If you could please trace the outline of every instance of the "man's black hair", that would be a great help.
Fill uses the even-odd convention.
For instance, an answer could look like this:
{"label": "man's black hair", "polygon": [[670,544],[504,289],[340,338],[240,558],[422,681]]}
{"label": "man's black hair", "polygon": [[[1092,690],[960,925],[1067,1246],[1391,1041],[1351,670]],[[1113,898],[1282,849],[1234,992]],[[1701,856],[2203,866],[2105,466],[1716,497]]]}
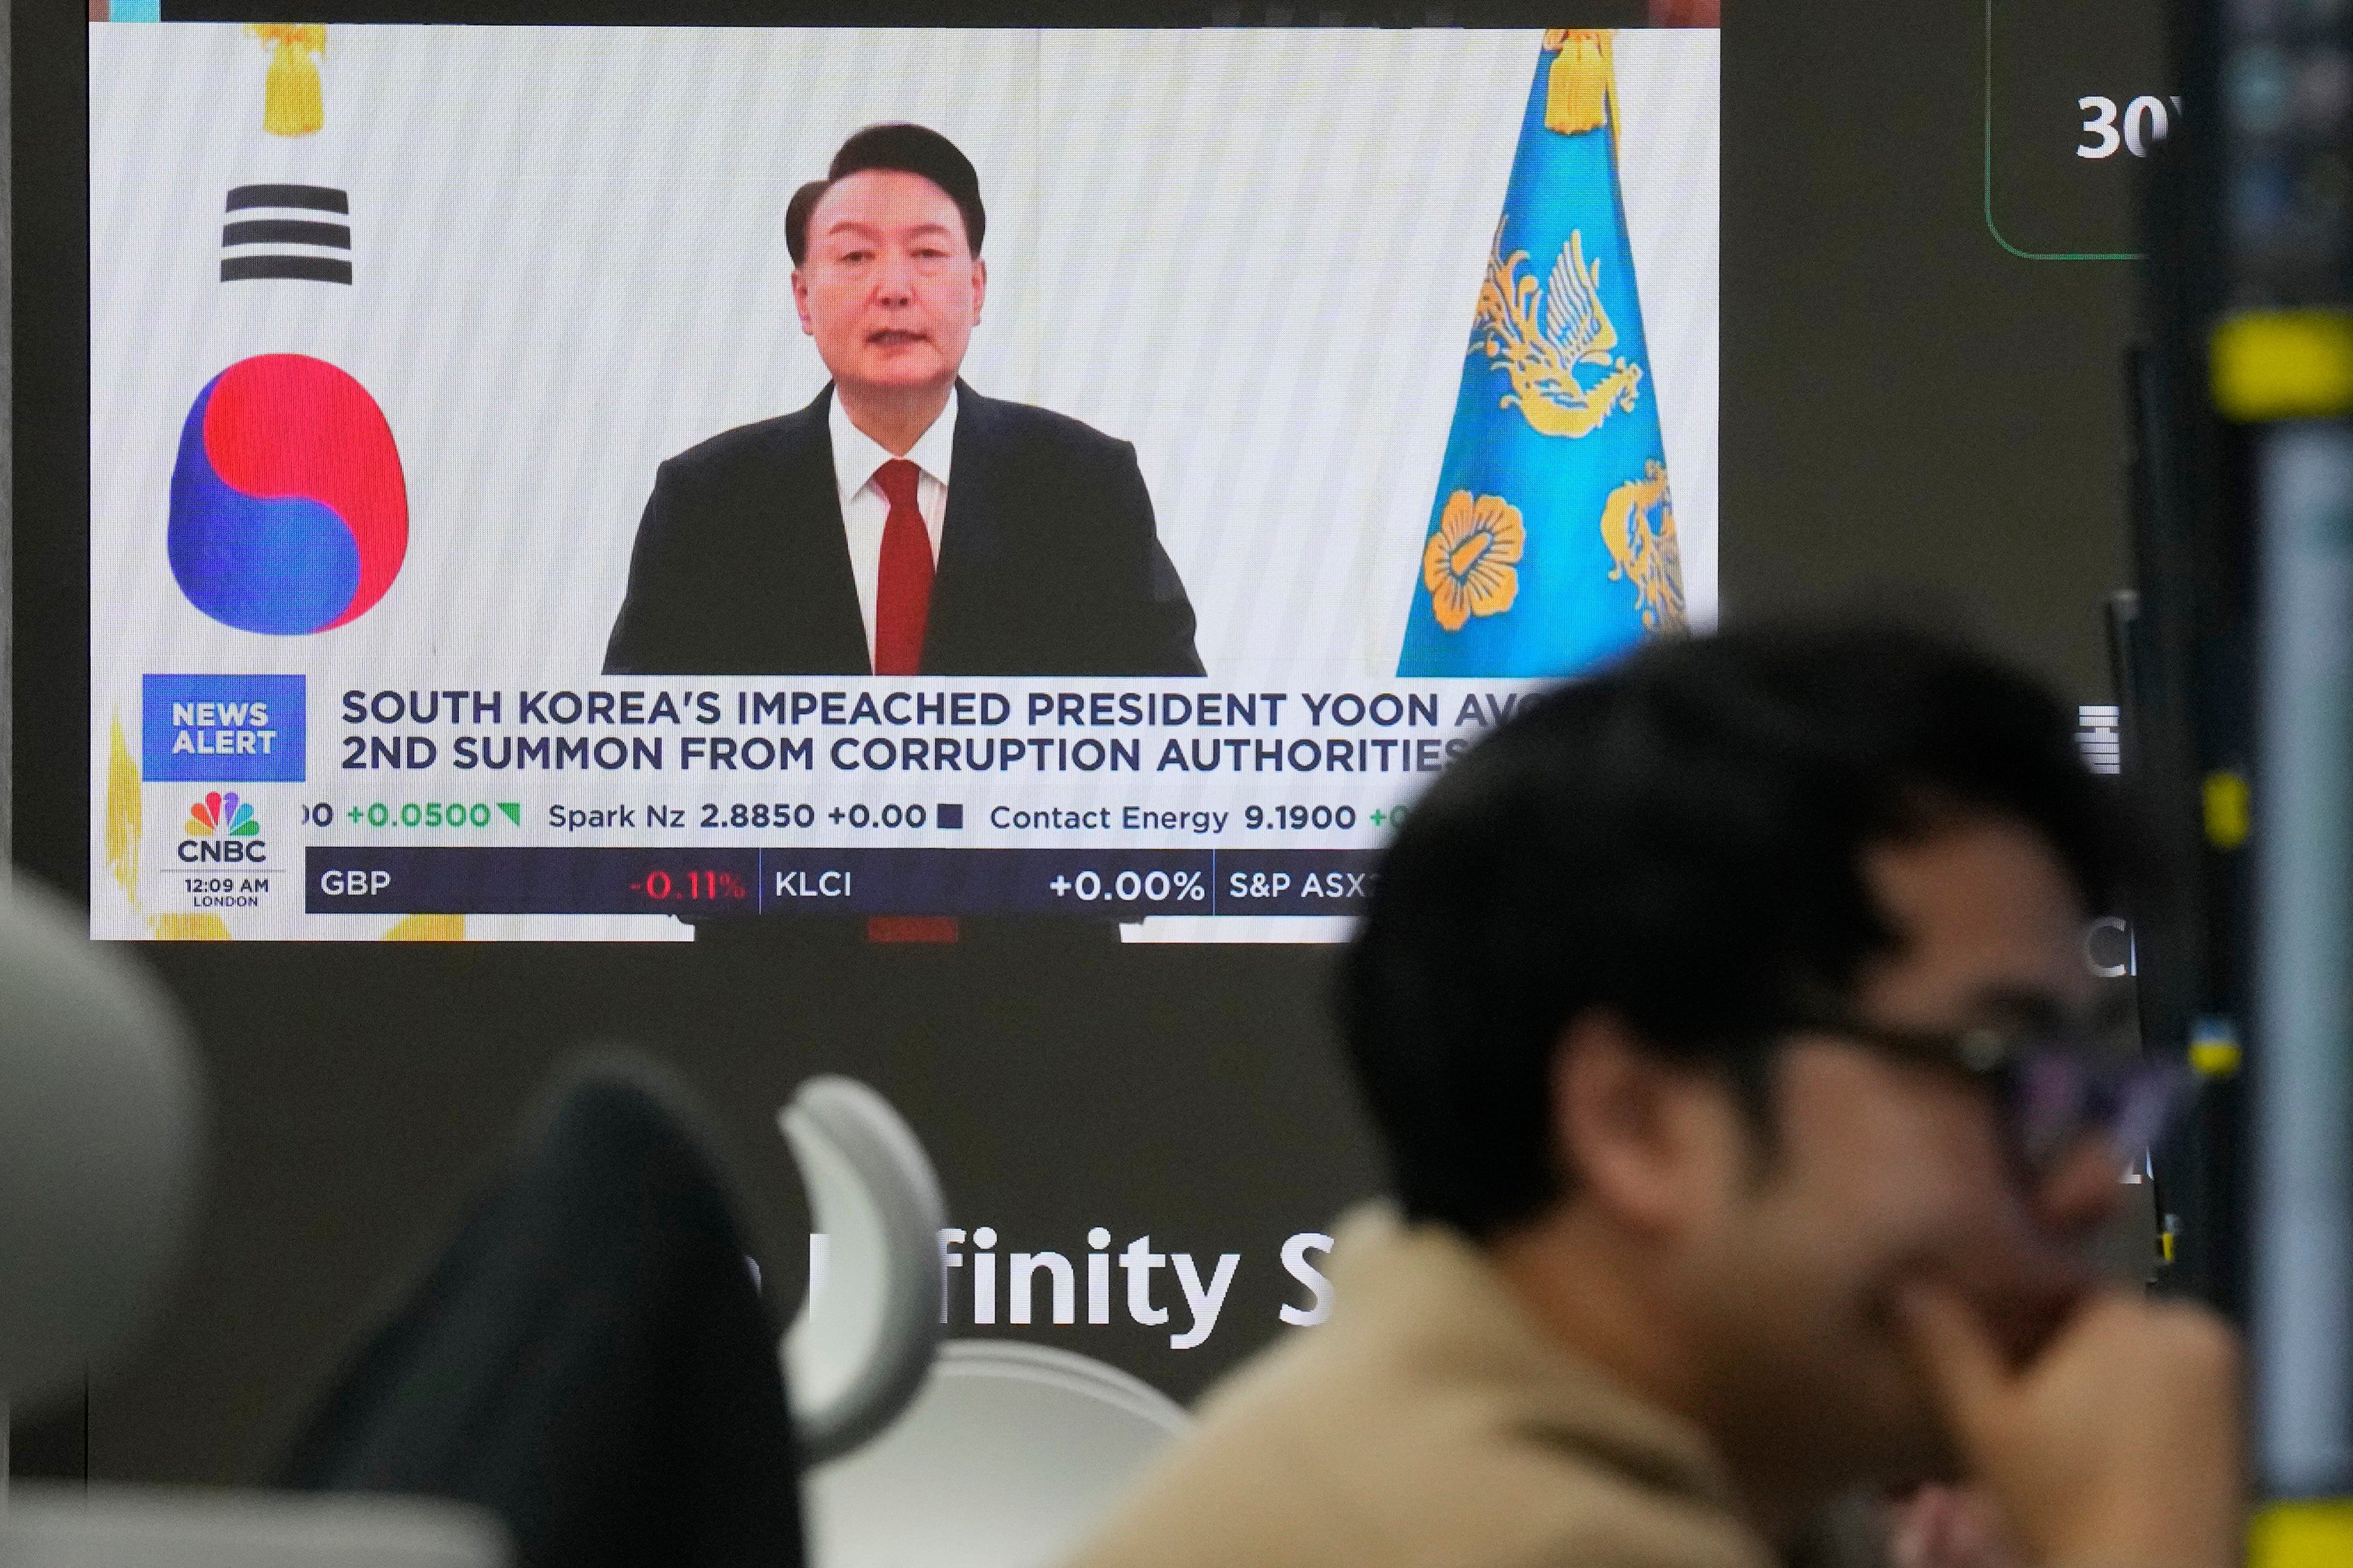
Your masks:
{"label": "man's black hair", "polygon": [[1345,1038],[1408,1212],[1484,1237],[1535,1216],[1567,1191],[1552,1130],[1551,1067],[1565,1027],[1587,1010],[1608,1009],[1662,1056],[1720,1071],[1753,1099],[1768,1081],[1771,1044],[1805,1006],[1848,997],[1866,960],[1895,951],[1898,940],[1865,885],[1864,850],[1917,837],[1963,815],[1988,814],[2027,825],[2054,850],[2094,913],[2105,908],[2120,870],[2116,801],[2081,761],[2067,710],[2030,679],[1961,647],[1911,631],[1860,626],[1773,626],[1650,645],[1608,671],[1530,700],[1431,785],[1388,847],[1370,905],[1341,972]]}
{"label": "man's black hair", "polygon": [[835,154],[825,180],[801,185],[787,205],[786,225],[788,251],[796,268],[805,264],[807,251],[807,226],[818,202],[832,184],[855,174],[875,170],[904,172],[924,177],[948,195],[960,213],[972,256],[979,257],[987,222],[976,172],[969,159],[946,136],[922,125],[902,122],[871,125],[852,134]]}

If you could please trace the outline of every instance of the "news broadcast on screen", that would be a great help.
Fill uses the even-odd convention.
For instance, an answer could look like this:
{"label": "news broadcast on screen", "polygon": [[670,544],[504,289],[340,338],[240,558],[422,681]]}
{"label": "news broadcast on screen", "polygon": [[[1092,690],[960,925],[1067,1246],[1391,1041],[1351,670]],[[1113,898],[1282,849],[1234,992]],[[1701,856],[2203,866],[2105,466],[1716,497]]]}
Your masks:
{"label": "news broadcast on screen", "polygon": [[1713,30],[617,28],[169,24],[90,28],[90,931],[100,938],[690,940],[712,920],[1041,916],[1116,924],[1127,941],[1335,941],[1362,905],[1385,833],[1432,777],[1529,696],[1649,638],[1712,626],[1717,602],[1718,33]]}

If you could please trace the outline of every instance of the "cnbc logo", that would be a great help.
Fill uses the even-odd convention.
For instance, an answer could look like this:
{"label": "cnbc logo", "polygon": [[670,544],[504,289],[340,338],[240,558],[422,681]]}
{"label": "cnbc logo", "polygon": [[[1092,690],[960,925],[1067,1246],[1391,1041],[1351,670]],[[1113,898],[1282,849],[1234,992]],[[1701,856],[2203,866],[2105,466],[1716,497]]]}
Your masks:
{"label": "cnbc logo", "polygon": [[260,825],[252,805],[233,793],[212,792],[191,805],[177,857],[185,863],[217,863],[260,864],[266,857],[266,843],[259,837]]}

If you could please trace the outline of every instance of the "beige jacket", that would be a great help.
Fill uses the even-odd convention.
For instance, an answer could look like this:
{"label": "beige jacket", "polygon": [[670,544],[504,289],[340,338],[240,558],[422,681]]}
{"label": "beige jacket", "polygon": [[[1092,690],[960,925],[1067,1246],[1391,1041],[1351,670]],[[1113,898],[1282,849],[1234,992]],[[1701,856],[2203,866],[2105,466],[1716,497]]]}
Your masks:
{"label": "beige jacket", "polygon": [[1770,1568],[1771,1553],[1733,1511],[1729,1480],[1698,1432],[1542,1339],[1478,1250],[1442,1226],[1401,1227],[1380,1211],[1359,1211],[1341,1228],[1332,1267],[1335,1306],[1326,1324],[1297,1331],[1254,1360],[1208,1396],[1198,1431],[1116,1513],[1072,1568]]}

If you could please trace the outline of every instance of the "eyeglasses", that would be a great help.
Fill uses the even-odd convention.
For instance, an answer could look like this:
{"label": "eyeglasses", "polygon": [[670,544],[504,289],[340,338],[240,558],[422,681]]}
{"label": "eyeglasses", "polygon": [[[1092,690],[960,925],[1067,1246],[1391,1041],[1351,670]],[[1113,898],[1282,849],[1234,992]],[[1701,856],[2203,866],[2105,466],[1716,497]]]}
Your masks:
{"label": "eyeglasses", "polygon": [[2155,1143],[2195,1096],[2197,1079],[2180,1063],[2147,1058],[2102,1064],[2095,1033],[2088,1027],[1978,1027],[1950,1032],[1915,1030],[1869,1024],[1840,1015],[1804,1019],[1794,1030],[1838,1037],[1907,1060],[1947,1068],[1988,1086],[1995,1096],[2009,1149],[2031,1179],[2045,1176],[2086,1138],[2103,1138],[2121,1166]]}

